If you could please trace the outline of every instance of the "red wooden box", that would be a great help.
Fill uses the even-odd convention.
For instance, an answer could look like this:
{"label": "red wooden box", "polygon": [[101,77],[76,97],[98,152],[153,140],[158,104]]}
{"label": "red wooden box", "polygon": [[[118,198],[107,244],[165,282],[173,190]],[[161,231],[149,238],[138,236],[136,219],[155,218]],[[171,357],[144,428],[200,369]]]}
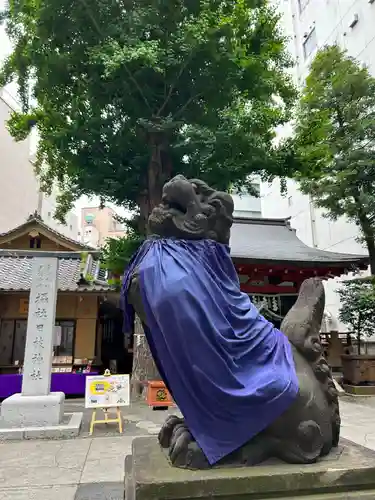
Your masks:
{"label": "red wooden box", "polygon": [[169,406],[173,406],[174,402],[170,394],[165,385],[162,381],[148,381],[147,398],[147,402],[150,407],[156,407],[160,406],[164,407]]}

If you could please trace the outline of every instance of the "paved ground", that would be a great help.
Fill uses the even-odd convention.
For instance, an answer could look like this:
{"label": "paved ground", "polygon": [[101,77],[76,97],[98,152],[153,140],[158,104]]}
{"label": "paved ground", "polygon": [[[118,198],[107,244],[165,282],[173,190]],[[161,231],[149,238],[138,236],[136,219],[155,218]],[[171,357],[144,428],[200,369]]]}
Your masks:
{"label": "paved ground", "polygon": [[[157,434],[163,422],[168,414],[178,412],[174,407],[166,411],[154,411],[145,404],[140,403],[129,408],[123,409],[124,427],[124,435],[135,435]],[[84,413],[80,437],[88,437],[92,411],[84,408],[84,399],[70,400],[65,401],[65,412],[82,412]],[[118,428],[116,424],[110,424],[95,426],[94,437],[114,436],[118,435]],[[98,417],[100,416],[98,412]]]}
{"label": "paved ground", "polygon": [[[133,438],[138,435],[155,434],[166,416],[166,412],[155,412],[145,406],[138,405],[124,411],[124,434],[120,437],[115,427],[97,428],[93,437],[88,436],[90,412],[85,412],[82,434],[77,439],[61,441],[29,441],[0,443],[0,500],[123,500],[124,458],[130,452]],[[341,403],[342,425],[342,436],[346,438],[375,450],[375,398],[356,399],[344,397]],[[67,401],[66,411],[82,411],[82,401]]]}
{"label": "paved ground", "polygon": [[134,437],[157,434],[163,421],[169,413],[176,413],[176,408],[165,411],[154,411],[142,403],[123,410],[124,426],[122,436],[118,432],[117,424],[100,425],[96,426],[92,438],[89,434],[91,411],[84,409],[84,400],[67,400],[65,404],[65,412],[82,411],[84,414],[80,436],[71,440],[7,441],[0,443],[0,500],[123,500],[124,460],[126,455],[131,452],[131,444]]}

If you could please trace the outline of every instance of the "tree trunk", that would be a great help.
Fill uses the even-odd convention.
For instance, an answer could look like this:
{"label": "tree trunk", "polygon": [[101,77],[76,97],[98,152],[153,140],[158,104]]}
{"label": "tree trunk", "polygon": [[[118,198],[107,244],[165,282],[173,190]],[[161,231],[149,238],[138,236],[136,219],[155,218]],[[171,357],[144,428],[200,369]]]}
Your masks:
{"label": "tree trunk", "polygon": [[[165,182],[171,177],[172,167],[171,159],[168,150],[168,143],[167,138],[164,133],[156,132],[149,132],[149,143],[151,151],[147,174],[147,189],[142,195],[140,199],[140,224],[144,230],[143,234],[147,234],[147,224],[148,218],[152,210],[161,203],[162,195],[162,189]],[[153,360],[140,320],[136,317],[134,336],[133,360],[132,381],[132,400],[144,399],[146,393],[145,388],[147,382],[153,380],[162,380]]]}
{"label": "tree trunk", "polygon": [[361,202],[360,192],[357,197],[356,195],[354,198],[357,204],[359,221],[369,254],[370,260],[370,267],[371,275],[375,275],[375,233],[373,225],[370,220]]}
{"label": "tree trunk", "polygon": [[140,230],[141,234],[147,234],[147,224],[148,218],[153,209],[161,203],[162,195],[162,189],[165,182],[170,179],[172,172],[172,164],[169,152],[169,147],[168,140],[165,134],[161,132],[150,132],[148,136],[148,140],[151,153],[147,173],[147,189],[141,195],[139,199],[140,215]]}
{"label": "tree trunk", "polygon": [[357,326],[357,350],[359,356],[361,353],[361,319],[359,318]]}
{"label": "tree trunk", "polygon": [[139,207],[140,215],[138,222],[138,230],[141,235],[144,236],[147,234],[147,223],[149,215],[148,191],[146,190],[139,195],[138,202]]}
{"label": "tree trunk", "polygon": [[365,240],[367,248],[369,253],[370,261],[370,270],[372,275],[375,275],[375,245],[374,236],[369,236],[365,235]]}
{"label": "tree trunk", "polygon": [[131,385],[131,400],[133,401],[144,400],[147,393],[146,386],[148,381],[157,380],[161,380],[160,376],[152,357],[140,319],[136,315],[134,335],[133,356],[133,363]]}

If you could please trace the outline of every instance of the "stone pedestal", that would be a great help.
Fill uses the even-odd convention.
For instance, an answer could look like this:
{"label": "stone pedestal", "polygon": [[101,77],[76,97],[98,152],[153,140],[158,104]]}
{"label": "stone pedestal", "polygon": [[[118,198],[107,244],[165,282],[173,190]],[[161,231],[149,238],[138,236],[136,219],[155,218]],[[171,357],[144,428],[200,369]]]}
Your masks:
{"label": "stone pedestal", "polygon": [[2,404],[1,413],[3,423],[9,425],[9,427],[36,426],[50,426],[59,425],[63,422],[65,393],[59,392],[55,392],[47,395],[33,396],[25,396],[21,394],[15,394],[6,399]]}
{"label": "stone pedestal", "polygon": [[189,499],[212,500],[258,500],[262,499],[295,500],[375,500],[375,452],[342,439],[339,447],[318,463],[309,465],[292,465],[276,461],[270,461],[254,467],[242,468],[217,468],[206,471],[192,471],[173,468],[169,463],[164,452],[160,448],[156,438],[148,437],[133,440],[133,454],[125,459],[125,488],[124,499],[129,500],[158,500],[165,499],[172,500]]}

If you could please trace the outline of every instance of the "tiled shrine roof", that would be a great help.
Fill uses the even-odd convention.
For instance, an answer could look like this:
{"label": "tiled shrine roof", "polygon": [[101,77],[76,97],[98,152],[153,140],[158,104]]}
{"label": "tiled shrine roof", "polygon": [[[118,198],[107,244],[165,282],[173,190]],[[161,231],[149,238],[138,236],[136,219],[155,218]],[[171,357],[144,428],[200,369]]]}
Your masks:
{"label": "tiled shrine roof", "polygon": [[286,263],[314,267],[321,266],[350,268],[355,267],[367,268],[369,262],[369,255],[356,255],[330,252],[307,246],[297,236],[295,230],[291,228],[289,219],[238,218],[236,218],[232,226],[230,244],[232,257],[237,261],[266,263],[273,262]]}
{"label": "tiled shrine roof", "polygon": [[58,280],[58,290],[64,292],[103,292],[113,290],[113,289],[102,276],[98,260],[94,260],[90,254],[87,255],[86,262],[82,266],[82,255],[78,252],[51,252],[19,250],[0,250],[0,291],[29,291],[31,286],[32,268],[32,257],[51,257],[55,256],[59,259]]}
{"label": "tiled shrine roof", "polygon": [[96,251],[95,249],[87,245],[68,237],[61,233],[53,229],[49,225],[45,224],[40,215],[36,214],[31,214],[25,222],[14,228],[10,230],[0,234],[0,243],[9,239],[22,232],[27,230],[36,225],[42,230],[44,230],[47,234],[51,234],[55,236],[60,240],[69,244],[73,245],[76,250]]}

